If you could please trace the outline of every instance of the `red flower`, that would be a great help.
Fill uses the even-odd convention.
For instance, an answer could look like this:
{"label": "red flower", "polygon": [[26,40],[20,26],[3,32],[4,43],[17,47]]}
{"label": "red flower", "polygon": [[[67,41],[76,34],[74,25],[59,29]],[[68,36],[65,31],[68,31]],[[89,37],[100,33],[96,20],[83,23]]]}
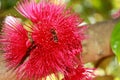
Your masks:
{"label": "red flower", "polygon": [[[75,56],[78,54],[82,51],[82,47],[81,42],[82,41],[84,37],[83,32],[81,27],[80,31],[77,27],[82,21],[76,14],[71,13],[70,9],[66,9],[65,6],[61,5],[57,5],[52,3],[46,2],[41,2],[37,3],[33,0],[24,0],[24,1],[18,4],[17,9],[22,15],[31,20],[32,24],[31,26],[32,30],[31,32],[26,31],[21,24],[18,19],[12,17],[8,18],[8,22],[5,22],[5,26],[3,29],[4,35],[2,35],[3,39],[2,43],[4,47],[4,51],[6,52],[5,57],[7,61],[8,59],[8,64],[16,70],[18,78],[23,80],[27,78],[30,80],[34,79],[37,80],[47,76],[51,74],[52,73],[56,74],[60,72],[65,75],[70,73],[67,70],[67,68],[73,70],[76,68],[74,67],[79,65],[82,66],[82,65],[81,61]],[[82,74],[82,71],[78,72]],[[30,34],[29,36],[26,34]]]}
{"label": "red flower", "polygon": [[76,67],[78,68],[71,70],[72,69],[68,69],[69,74],[68,72],[67,76],[66,74],[63,80],[92,80],[92,79],[95,75],[93,73],[94,70],[92,69],[84,68],[81,66]]}
{"label": "red flower", "polygon": [[20,63],[20,62],[22,58],[26,53],[26,51],[28,47],[27,43],[29,43],[27,35],[27,31],[23,28],[23,26],[20,21],[20,20],[14,17],[10,16],[8,16],[5,20],[3,30],[3,35],[1,36],[2,38],[0,41],[1,41],[3,46],[3,50],[5,51],[5,55],[4,53],[6,59],[8,63],[8,67],[12,68],[13,67],[17,67],[17,64]]}

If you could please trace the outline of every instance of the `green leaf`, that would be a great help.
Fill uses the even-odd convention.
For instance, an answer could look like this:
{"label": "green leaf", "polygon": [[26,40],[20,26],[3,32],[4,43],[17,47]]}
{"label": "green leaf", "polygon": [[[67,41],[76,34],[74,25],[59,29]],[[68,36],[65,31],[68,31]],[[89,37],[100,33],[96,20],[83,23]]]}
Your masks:
{"label": "green leaf", "polygon": [[112,50],[117,57],[117,58],[120,65],[120,22],[116,24],[113,30],[111,38],[111,44]]}

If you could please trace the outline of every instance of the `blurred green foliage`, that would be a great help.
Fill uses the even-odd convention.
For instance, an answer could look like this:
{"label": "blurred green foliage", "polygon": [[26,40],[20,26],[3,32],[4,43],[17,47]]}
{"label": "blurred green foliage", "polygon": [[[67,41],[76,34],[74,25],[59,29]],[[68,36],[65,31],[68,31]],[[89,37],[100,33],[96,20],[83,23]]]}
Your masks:
{"label": "blurred green foliage", "polygon": [[111,14],[118,10],[119,9],[120,9],[119,3],[120,5],[120,0],[67,0],[68,4],[73,7],[74,11],[81,15],[81,18],[82,16],[85,20],[86,21],[90,23],[94,23],[100,21],[111,19]]}
{"label": "blurred green foliage", "polygon": [[112,33],[111,40],[111,46],[113,51],[117,57],[117,58],[120,65],[120,22],[116,24],[114,29]]}
{"label": "blurred green foliage", "polygon": [[4,10],[2,11],[7,10],[11,8],[15,5],[18,0],[0,0],[1,7],[0,5],[1,10]]}
{"label": "blurred green foliage", "polygon": [[[91,24],[101,21],[108,20],[112,18],[111,15],[112,14],[119,10],[120,8],[120,0],[65,0],[66,3],[68,7],[72,7],[74,12],[75,12],[81,16],[85,21],[86,22]],[[118,65],[116,59],[112,58],[108,58],[104,60],[103,60],[101,64],[97,67],[101,68],[97,70],[99,71],[97,72],[99,76],[95,78],[97,79],[95,80],[120,80],[120,65]],[[23,19],[23,18],[14,8],[14,7],[19,0],[0,0],[0,27],[1,29],[1,25],[3,20],[7,15],[11,15],[19,17]],[[92,66],[94,66],[93,63]],[[62,1],[64,0],[59,0]]]}

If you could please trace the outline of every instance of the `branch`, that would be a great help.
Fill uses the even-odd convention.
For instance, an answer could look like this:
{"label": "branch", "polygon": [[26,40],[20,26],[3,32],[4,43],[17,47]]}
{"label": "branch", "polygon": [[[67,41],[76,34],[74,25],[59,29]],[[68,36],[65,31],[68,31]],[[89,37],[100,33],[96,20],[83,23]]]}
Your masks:
{"label": "branch", "polygon": [[117,20],[112,20],[100,22],[95,24],[89,25],[88,25],[89,27],[86,33],[89,37],[87,38],[89,39],[84,40],[83,43],[83,54],[82,52],[83,63],[92,62],[96,62],[105,58],[105,57],[114,56],[114,55],[111,49],[110,44],[110,39],[112,31],[115,25],[119,20],[120,22],[120,19],[115,19]]}

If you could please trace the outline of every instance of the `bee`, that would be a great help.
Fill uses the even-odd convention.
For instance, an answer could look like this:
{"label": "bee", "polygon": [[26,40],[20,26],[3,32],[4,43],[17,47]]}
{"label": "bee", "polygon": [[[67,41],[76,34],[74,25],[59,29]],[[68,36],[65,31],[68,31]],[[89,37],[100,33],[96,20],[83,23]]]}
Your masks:
{"label": "bee", "polygon": [[51,29],[51,31],[53,38],[52,38],[56,44],[58,41],[57,33],[55,29]]}

